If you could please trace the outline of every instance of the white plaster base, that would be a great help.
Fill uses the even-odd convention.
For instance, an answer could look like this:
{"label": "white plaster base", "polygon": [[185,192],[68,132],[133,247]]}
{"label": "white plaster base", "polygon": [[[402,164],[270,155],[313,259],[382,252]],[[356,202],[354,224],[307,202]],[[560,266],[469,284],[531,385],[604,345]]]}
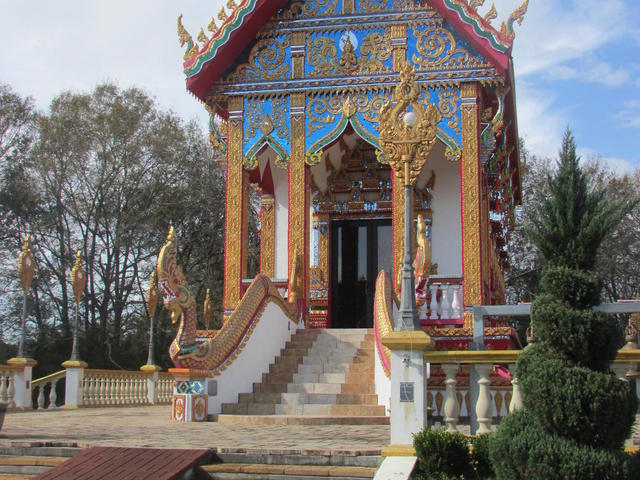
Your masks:
{"label": "white plaster base", "polygon": [[385,406],[385,412],[388,417],[391,407],[391,382],[390,378],[386,376],[382,363],[379,356],[378,346],[376,343],[375,348],[375,368],[374,372],[375,384],[375,392],[377,396],[378,404]]}
{"label": "white plaster base", "polygon": [[32,396],[31,384],[32,380],[32,366],[25,366],[23,370],[15,372],[14,377],[14,386],[15,390],[14,395],[15,407],[23,409],[32,409],[32,404],[31,400]]}
{"label": "white plaster base", "polygon": [[83,405],[83,386],[82,388],[84,373],[84,368],[68,367],[66,368],[65,391],[65,408],[76,408]]}
{"label": "white plaster base", "polygon": [[[412,434],[417,433],[427,426],[426,395],[427,384],[424,359],[424,350],[391,350],[391,357],[391,414],[391,444],[413,444]],[[414,402],[400,402],[400,387],[401,383],[414,383]]]}

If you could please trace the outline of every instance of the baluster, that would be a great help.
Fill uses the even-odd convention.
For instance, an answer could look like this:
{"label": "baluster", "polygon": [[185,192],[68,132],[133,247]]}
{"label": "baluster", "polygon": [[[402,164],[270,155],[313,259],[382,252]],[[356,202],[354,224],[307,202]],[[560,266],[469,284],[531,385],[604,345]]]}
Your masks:
{"label": "baluster", "polygon": [[[440,319],[442,318],[442,290],[441,285],[438,285],[437,288],[436,295],[436,299],[437,303],[436,310],[437,318]],[[440,297],[438,300],[438,294],[437,296],[438,291],[440,293]]]}
{"label": "baluster", "polygon": [[14,397],[15,391],[14,378],[14,374],[13,372],[9,372],[8,383],[7,391],[9,407],[15,407],[15,401]]}
{"label": "baluster", "polygon": [[127,389],[127,404],[135,404],[135,402],[136,396],[134,386],[135,388],[135,378],[136,377],[127,375],[125,379],[127,386],[126,391]]}
{"label": "baluster", "polygon": [[509,369],[512,375],[511,383],[512,385],[512,395],[508,410],[510,414],[511,414],[523,408],[523,404],[519,386],[519,381],[516,375],[516,368],[515,364],[510,364]]}
{"label": "baluster", "polygon": [[489,375],[492,368],[492,364],[476,364],[475,366],[478,377],[478,384],[479,388],[478,399],[476,406],[476,413],[478,424],[478,429],[476,433],[480,435],[492,432],[491,431],[493,406],[490,388],[490,380]]}
{"label": "baluster", "polygon": [[7,403],[8,403],[7,386],[7,378],[6,373],[8,372],[0,371],[0,402]]}
{"label": "baluster", "polygon": [[117,377],[117,405],[120,406],[124,404],[125,402],[125,386],[123,377],[119,374]]}
{"label": "baluster", "polygon": [[44,409],[45,401],[45,394],[44,392],[46,385],[45,383],[41,383],[38,387],[39,388],[37,400],[37,409],[40,410]]}
{"label": "baluster", "polygon": [[456,388],[457,381],[456,376],[459,368],[459,364],[443,364],[442,369],[446,376],[445,384],[446,386],[446,396],[444,406],[444,421],[447,426],[447,432],[454,433],[458,431],[457,426],[459,419],[460,409],[457,397]]}
{"label": "baluster", "polygon": [[96,406],[96,401],[97,377],[93,376],[88,377],[87,388],[86,395],[87,393],[87,406]]}
{"label": "baluster", "polygon": [[451,306],[452,309],[451,318],[455,319],[459,319],[463,316],[461,314],[462,308],[461,310],[460,293],[460,285],[453,285],[453,298]]}
{"label": "baluster", "polygon": [[447,319],[451,318],[450,308],[449,291],[449,286],[445,284],[446,285],[442,285],[442,290],[441,305],[442,317],[440,318]]}
{"label": "baluster", "polygon": [[56,403],[57,401],[57,396],[56,387],[59,380],[59,378],[56,378],[50,382],[51,386],[51,388],[49,394],[49,404],[48,409],[56,409],[57,407]]}
{"label": "baluster", "polygon": [[100,400],[100,405],[103,406],[107,404],[108,394],[108,379],[105,377],[100,377],[100,395],[99,402]]}
{"label": "baluster", "polygon": [[146,392],[147,378],[146,376],[141,376],[140,378],[139,376],[140,396],[140,403],[143,404],[147,403],[147,396]]}
{"label": "baluster", "polygon": [[431,300],[430,309],[431,313],[430,318],[433,319],[437,319],[438,317],[437,308],[438,310],[437,297],[437,292],[438,288],[437,285],[430,284],[429,287],[431,291]]}
{"label": "baluster", "polygon": [[103,377],[106,385],[105,390],[104,402],[103,406],[111,406],[112,404],[113,392],[114,389],[113,378],[111,375],[106,375],[108,376]]}

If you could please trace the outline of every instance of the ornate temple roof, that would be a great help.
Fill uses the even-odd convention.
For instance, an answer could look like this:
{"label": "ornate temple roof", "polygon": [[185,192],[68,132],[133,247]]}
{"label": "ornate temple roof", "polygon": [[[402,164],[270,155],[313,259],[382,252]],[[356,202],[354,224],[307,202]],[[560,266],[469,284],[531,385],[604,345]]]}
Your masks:
{"label": "ornate temple roof", "polygon": [[[217,17],[222,23],[219,27],[212,17],[207,29],[213,34],[209,39],[202,28],[197,38],[201,46],[194,42],[191,36],[182,25],[181,15],[178,19],[178,32],[181,45],[186,48],[184,67],[187,90],[203,101],[209,89],[251,42],[262,27],[283,7],[287,4],[289,0],[229,0],[226,5],[230,12],[221,9]],[[497,17],[493,7],[483,18],[476,9],[483,4],[485,0],[443,0],[427,0],[428,4],[450,23],[454,29],[494,66],[499,73],[508,81],[510,76],[511,54],[514,36],[512,24],[521,22],[528,5],[528,0],[512,13],[507,21],[503,22],[499,32],[490,22]]]}

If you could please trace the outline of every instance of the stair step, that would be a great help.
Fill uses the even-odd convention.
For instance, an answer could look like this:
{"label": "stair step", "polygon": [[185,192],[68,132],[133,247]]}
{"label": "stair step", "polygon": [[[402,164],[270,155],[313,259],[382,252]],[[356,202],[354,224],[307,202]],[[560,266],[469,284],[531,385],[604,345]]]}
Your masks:
{"label": "stair step", "polygon": [[348,404],[377,405],[377,395],[373,394],[352,394],[330,393],[248,393],[239,395],[239,403],[270,403],[286,405],[321,404]]}
{"label": "stair step", "polygon": [[217,416],[217,422],[221,424],[256,425],[389,425],[389,417],[377,415],[373,416],[310,416],[288,415],[249,415],[221,414]]}
{"label": "stair step", "polygon": [[224,415],[298,415],[321,416],[364,416],[385,415],[385,407],[375,404],[361,405],[363,404],[315,404],[311,403],[297,404],[261,403],[230,403],[221,405],[221,413]]}
{"label": "stair step", "polygon": [[212,479],[247,479],[256,478],[267,479],[272,478],[277,479],[288,478],[304,480],[308,479],[318,480],[324,478],[330,478],[334,480],[341,479],[353,479],[374,478],[376,468],[362,467],[300,465],[246,464],[223,464],[202,465],[200,469]]}
{"label": "stair step", "polygon": [[43,473],[56,466],[70,459],[66,457],[26,455],[0,455],[0,474],[37,475]]}

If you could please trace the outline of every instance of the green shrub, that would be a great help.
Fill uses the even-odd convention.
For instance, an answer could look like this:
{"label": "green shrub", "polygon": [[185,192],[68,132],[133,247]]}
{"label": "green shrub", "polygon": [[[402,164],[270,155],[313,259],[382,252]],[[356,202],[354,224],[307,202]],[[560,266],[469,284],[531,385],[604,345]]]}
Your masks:
{"label": "green shrub", "polygon": [[494,434],[486,434],[484,435],[478,435],[473,438],[471,444],[470,459],[471,465],[475,473],[477,478],[483,479],[495,476],[490,460],[490,454],[489,449],[491,438]]}
{"label": "green shrub", "polygon": [[462,474],[466,478],[473,478],[473,471],[470,464],[468,441],[461,433],[452,434],[442,430],[434,430],[428,427],[414,435],[414,447],[418,458],[417,469],[413,478],[429,480],[454,478],[458,479]]}
{"label": "green shrub", "polygon": [[490,441],[490,458],[497,477],[512,480],[619,480],[640,478],[639,461],[635,458],[625,454],[620,450],[597,449],[547,432],[536,423],[535,419],[527,411],[523,410],[505,418],[500,424],[500,435],[493,435]]}

